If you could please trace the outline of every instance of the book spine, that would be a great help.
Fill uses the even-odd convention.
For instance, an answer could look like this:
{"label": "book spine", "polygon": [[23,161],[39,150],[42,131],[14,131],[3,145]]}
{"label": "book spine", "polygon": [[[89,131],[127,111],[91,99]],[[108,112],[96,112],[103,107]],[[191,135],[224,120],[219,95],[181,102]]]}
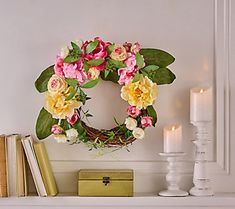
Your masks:
{"label": "book spine", "polygon": [[53,174],[52,169],[48,156],[45,145],[44,143],[34,143],[34,148],[37,159],[42,176],[45,187],[47,192],[49,196],[53,196],[57,195],[58,191],[55,179]]}
{"label": "book spine", "polygon": [[31,136],[28,136],[24,138],[23,137],[22,142],[25,152],[29,165],[33,178],[37,191],[39,196],[47,196],[47,195],[44,183],[43,182],[42,177],[34,151],[33,146],[33,140]]}
{"label": "book spine", "polygon": [[17,196],[25,196],[25,180],[24,175],[25,169],[24,156],[23,149],[20,136],[19,138],[18,136],[16,143],[16,154],[17,172],[17,176],[16,180],[17,184]]}
{"label": "book spine", "polygon": [[0,138],[0,197],[6,197],[8,196],[7,187],[7,178],[6,161],[6,137],[3,135],[1,135]]}

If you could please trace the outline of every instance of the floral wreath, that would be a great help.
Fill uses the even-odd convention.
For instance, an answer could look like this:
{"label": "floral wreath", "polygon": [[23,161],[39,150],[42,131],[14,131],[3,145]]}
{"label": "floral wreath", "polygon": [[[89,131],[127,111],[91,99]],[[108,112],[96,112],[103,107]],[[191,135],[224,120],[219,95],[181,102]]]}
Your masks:
{"label": "floral wreath", "polygon": [[[145,134],[144,129],[155,125],[157,121],[157,115],[153,105],[158,93],[158,85],[169,84],[174,81],[175,75],[166,67],[175,61],[173,56],[166,52],[158,49],[146,48],[141,49],[139,43],[132,44],[127,42],[122,45],[103,41],[98,36],[91,41],[82,42],[81,40],[77,40],[71,43],[71,47],[66,46],[62,48],[60,54],[57,55],[55,64],[49,67],[42,72],[35,83],[36,88],[40,93],[45,92],[45,103],[38,116],[36,124],[36,134],[39,139],[44,139],[52,134],[58,142],[68,142],[71,144],[83,142],[92,148],[115,147],[122,147],[130,144],[137,139],[143,139]],[[87,100],[92,99],[85,94],[85,89],[94,87],[101,79],[107,81],[111,81],[122,86],[121,91],[121,98],[128,102],[127,112],[128,116],[123,123],[119,123],[114,117],[117,126],[110,130],[99,130],[89,126],[83,120],[93,116],[90,112],[84,110],[84,106]]]}

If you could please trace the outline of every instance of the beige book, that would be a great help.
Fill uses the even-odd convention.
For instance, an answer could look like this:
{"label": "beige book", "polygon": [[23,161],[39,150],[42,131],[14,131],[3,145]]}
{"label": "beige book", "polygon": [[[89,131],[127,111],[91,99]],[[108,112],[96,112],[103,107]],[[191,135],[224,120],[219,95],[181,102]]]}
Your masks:
{"label": "beige book", "polygon": [[57,195],[58,191],[56,183],[52,170],[51,164],[49,160],[46,148],[44,143],[43,142],[41,143],[35,143],[33,144],[37,160],[39,165],[43,180],[48,196],[53,196]]}
{"label": "beige book", "polygon": [[26,196],[27,194],[27,188],[26,173],[25,162],[25,158],[22,145],[21,142],[21,136],[18,134],[13,134],[8,136],[7,137],[7,169],[8,189],[9,196]]}
{"label": "beige book", "polygon": [[16,165],[17,171],[16,175],[17,192],[17,196],[27,196],[27,185],[25,161],[25,156],[23,151],[22,142],[21,144],[21,139],[22,138],[18,137],[16,143],[16,159],[17,167]]}
{"label": "beige book", "polygon": [[32,174],[36,189],[39,196],[47,196],[47,194],[44,183],[42,177],[39,167],[34,150],[33,145],[33,140],[32,136],[29,135],[21,139],[26,156],[30,169],[30,170]]}
{"label": "beige book", "polygon": [[11,196],[17,196],[17,191],[16,176],[17,172],[16,153],[16,139],[20,136],[17,134],[14,134],[7,136],[6,144],[7,149],[7,177],[8,191],[8,195]]}
{"label": "beige book", "polygon": [[5,135],[0,135],[0,197],[6,197],[8,196],[7,183],[7,179],[6,162],[6,139]]}

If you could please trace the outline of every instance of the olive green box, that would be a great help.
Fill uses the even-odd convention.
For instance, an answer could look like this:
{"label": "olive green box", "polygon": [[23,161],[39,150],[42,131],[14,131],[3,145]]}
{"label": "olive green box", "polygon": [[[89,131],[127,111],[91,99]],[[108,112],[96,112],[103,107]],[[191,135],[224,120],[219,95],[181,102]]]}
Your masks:
{"label": "olive green box", "polygon": [[120,169],[116,170],[106,169],[81,169],[78,173],[78,195],[81,196],[133,196],[133,170],[127,169]]}

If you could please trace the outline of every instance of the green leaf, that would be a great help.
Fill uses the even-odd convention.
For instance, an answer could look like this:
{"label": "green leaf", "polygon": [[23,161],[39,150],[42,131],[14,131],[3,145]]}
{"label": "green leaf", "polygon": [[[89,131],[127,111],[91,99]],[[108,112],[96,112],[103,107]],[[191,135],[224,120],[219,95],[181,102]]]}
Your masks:
{"label": "green leaf", "polygon": [[139,69],[141,69],[142,68],[144,64],[144,60],[140,53],[138,53],[140,52],[136,53],[136,63]]}
{"label": "green leaf", "polygon": [[79,102],[80,101],[81,101],[83,105],[84,105],[88,97],[87,96],[84,91],[80,88]]}
{"label": "green leaf", "polygon": [[60,125],[60,127],[62,127],[64,131],[70,129],[70,124],[66,121],[68,120],[62,119]]}
{"label": "green leaf", "polygon": [[170,54],[164,51],[159,49],[144,48],[140,50],[140,54],[144,56],[144,61],[146,65],[156,65],[160,67],[165,67],[169,65],[174,62],[175,58]]}
{"label": "green leaf", "polygon": [[78,122],[73,125],[73,126],[78,132],[79,136],[79,140],[84,141],[82,142],[87,142],[88,140],[87,136],[86,131],[83,127],[80,120],[79,122],[78,120]]}
{"label": "green leaf", "polygon": [[90,68],[90,67],[87,62],[86,60],[83,65],[83,67],[86,73],[87,72],[88,72]]}
{"label": "green leaf", "polygon": [[148,106],[147,109],[147,114],[153,118],[153,125],[154,127],[157,121],[157,114],[153,106],[151,105],[152,106]]}
{"label": "green leaf", "polygon": [[125,138],[127,139],[132,136],[132,132],[131,131],[127,129],[125,133]]}
{"label": "green leaf", "polygon": [[111,54],[114,48],[114,44],[112,44],[108,46],[107,49],[108,54]]}
{"label": "green leaf", "polygon": [[158,70],[160,67],[155,65],[150,65],[146,66],[143,70],[142,68],[141,71],[145,71],[145,72]]}
{"label": "green leaf", "polygon": [[72,46],[74,52],[79,55],[82,55],[82,52],[79,46],[73,42],[71,42],[71,46]]}
{"label": "green leaf", "polygon": [[101,76],[102,80],[109,81],[111,81],[115,83],[118,83],[119,77],[118,73],[116,72],[118,71],[110,71],[110,72],[107,76],[106,78],[105,75],[104,70],[102,73],[101,71]]}
{"label": "green leaf", "polygon": [[97,86],[97,84],[99,80],[100,79],[94,79],[96,80],[92,80],[88,82],[82,86],[80,87],[83,88],[91,88],[95,86],[96,84]]}
{"label": "green leaf", "polygon": [[64,100],[69,101],[70,100],[76,95],[77,91],[77,87],[75,88],[74,89],[69,95],[70,96],[66,96],[68,97]]}
{"label": "green leaf", "polygon": [[35,82],[35,86],[37,90],[41,93],[46,91],[48,90],[47,87],[48,82],[51,77],[54,73],[54,65],[53,65],[49,67],[42,72]]}
{"label": "green leaf", "polygon": [[88,54],[92,52],[94,50],[95,50],[99,42],[97,39],[96,41],[94,41],[88,44],[86,48],[86,54]]}
{"label": "green leaf", "polygon": [[81,57],[81,55],[74,53],[72,54],[70,54],[64,58],[64,62],[67,63],[72,63],[78,61]]}
{"label": "green leaf", "polygon": [[108,63],[118,69],[121,68],[125,68],[126,66],[127,65],[123,63],[123,62],[111,59],[110,60],[109,58]]}
{"label": "green leaf", "polygon": [[101,65],[104,61],[104,59],[93,59],[95,60],[90,60],[86,63],[89,65],[93,66],[97,66]]}
{"label": "green leaf", "polygon": [[156,68],[158,67],[157,65],[155,69],[153,66],[148,66],[143,69],[141,69],[142,74],[146,76],[154,82],[158,84],[158,85],[169,84],[173,82],[175,80],[176,76],[167,68]]}
{"label": "green leaf", "polygon": [[36,134],[39,140],[44,139],[52,134],[51,129],[53,125],[58,123],[58,119],[54,119],[50,113],[43,108],[40,111],[39,115],[37,119],[36,126]]}
{"label": "green leaf", "polygon": [[109,131],[111,132],[107,133],[107,136],[109,136],[108,140],[113,140],[115,136],[115,133],[113,131]]}
{"label": "green leaf", "polygon": [[104,72],[104,77],[107,78],[108,74],[109,76],[110,70],[106,69]]}
{"label": "green leaf", "polygon": [[133,77],[132,83],[134,83],[140,80],[141,75],[138,73],[136,75],[135,73],[134,79]]}
{"label": "green leaf", "polygon": [[77,87],[78,83],[79,82],[75,79],[69,78],[64,79],[66,80],[67,84],[75,88]]}

